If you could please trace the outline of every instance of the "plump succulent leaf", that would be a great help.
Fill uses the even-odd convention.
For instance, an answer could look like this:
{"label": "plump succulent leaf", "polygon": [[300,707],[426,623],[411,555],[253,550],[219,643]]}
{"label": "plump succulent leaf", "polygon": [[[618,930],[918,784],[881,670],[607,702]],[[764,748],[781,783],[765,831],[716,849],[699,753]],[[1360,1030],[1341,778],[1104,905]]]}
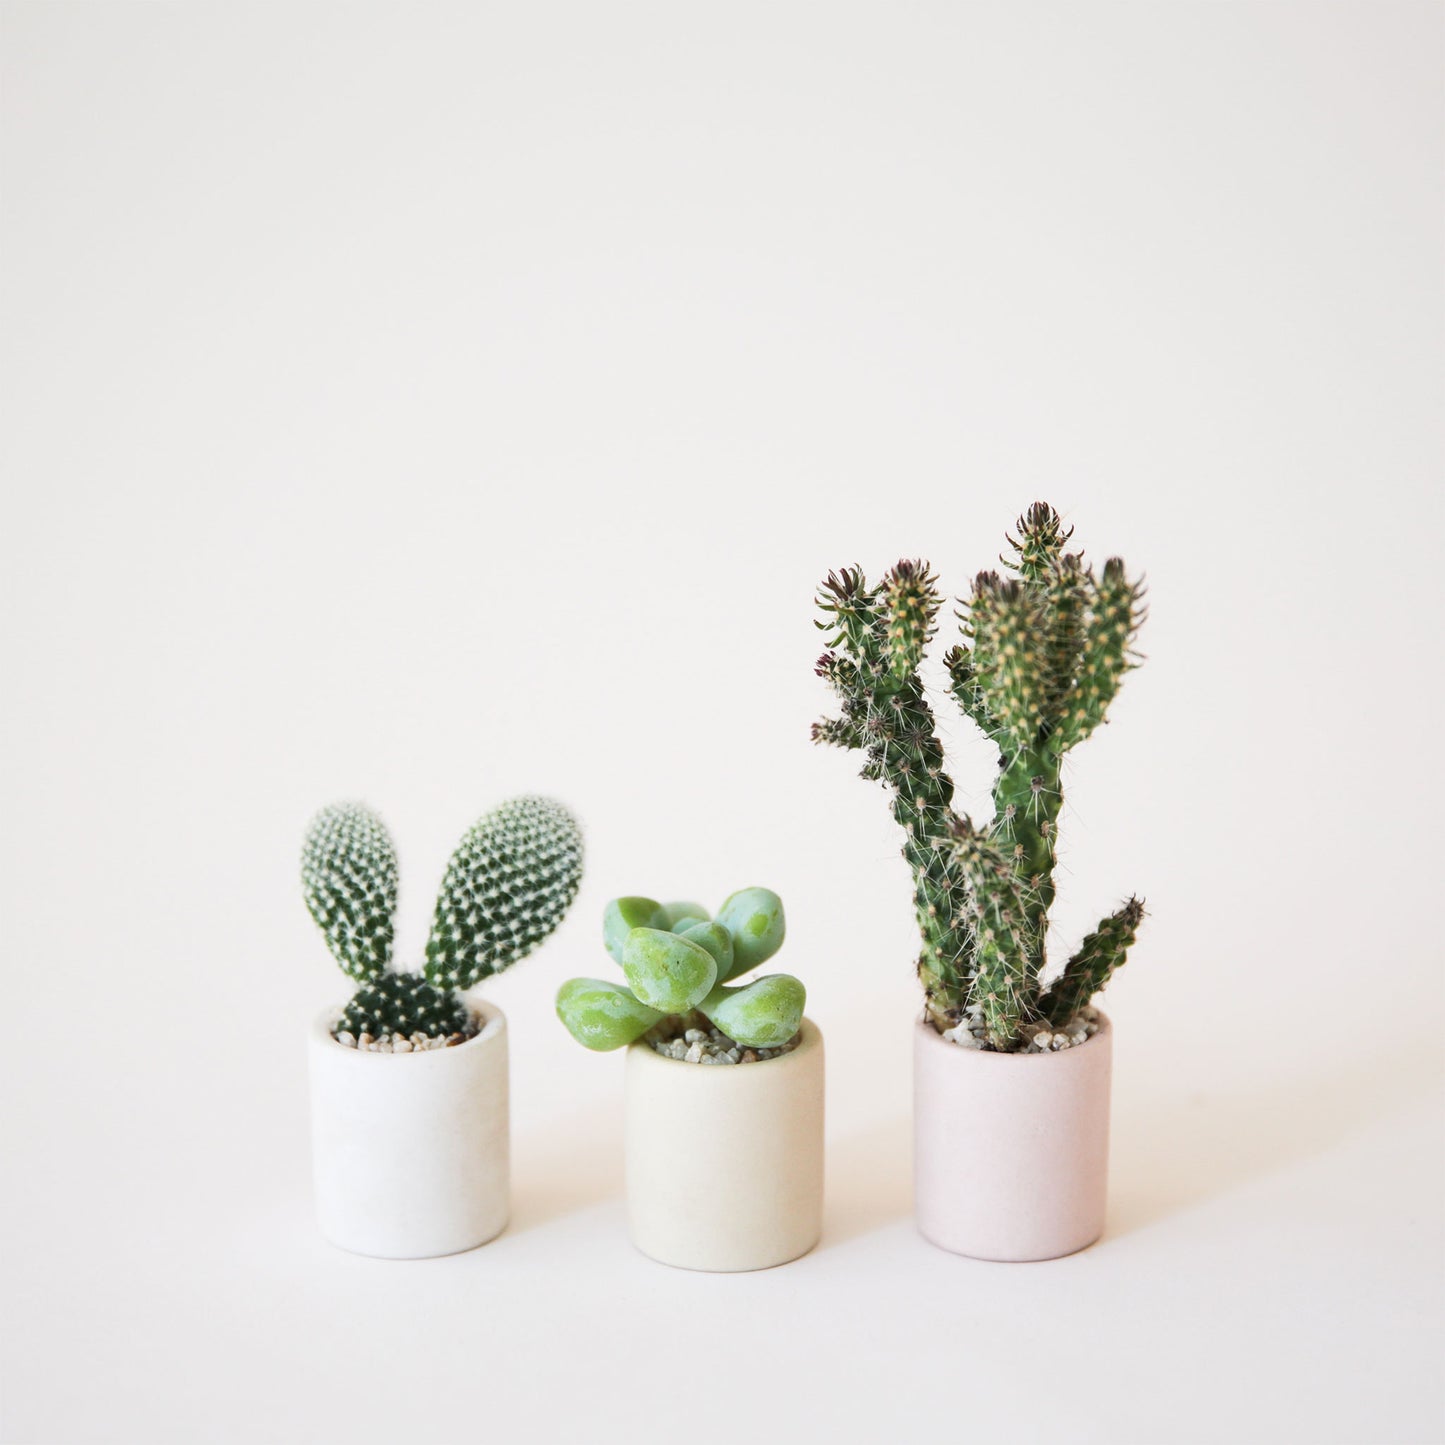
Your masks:
{"label": "plump succulent leaf", "polygon": [[766,888],[750,887],[731,894],[718,911],[716,921],[728,929],[733,939],[733,962],[723,981],[743,974],[758,966],[776,953],[784,941],[786,928],[782,899]]}
{"label": "plump succulent leaf", "polygon": [[466,989],[515,963],[535,949],[559,924],[580,887],[583,851],[580,827],[565,807],[553,800],[532,795],[508,800],[483,817],[467,832],[450,860],[439,895],[426,953],[425,974],[437,987]]}
{"label": "plump succulent leaf", "polygon": [[667,919],[667,927],[674,932],[683,932],[686,924],[696,921],[707,921],[711,916],[701,904],[690,901],[674,901],[662,905],[663,912]]}
{"label": "plump succulent leaf", "polygon": [[600,1051],[612,1050],[631,1043],[662,1018],[663,1014],[644,1005],[627,989],[616,983],[592,978],[575,978],[563,984],[557,995],[556,1012],[573,1037],[589,1049]]}
{"label": "plump succulent leaf", "polygon": [[692,920],[676,930],[679,935],[704,948],[712,955],[717,966],[717,977],[720,981],[728,977],[734,961],[734,940],[728,929],[718,922]]}
{"label": "plump succulent leaf", "polygon": [[339,964],[350,977],[359,980],[383,974],[391,962],[398,873],[393,844],[381,819],[361,803],[347,802],[322,809],[308,827],[302,854],[302,880],[305,902]]}
{"label": "plump succulent leaf", "polygon": [[712,988],[717,976],[717,964],[708,950],[687,938],[659,929],[641,927],[631,930],[623,949],[622,966],[633,993],[644,1004],[665,1013],[682,1013],[694,1007]]}
{"label": "plump succulent leaf", "polygon": [[787,974],[767,975],[748,984],[734,988],[716,987],[697,1007],[718,1028],[740,1044],[756,1048],[777,1047],[787,1042],[799,1031],[806,1001],[806,990],[799,980]]}
{"label": "plump succulent leaf", "polygon": [[654,899],[638,896],[614,898],[605,907],[603,921],[604,943],[609,954],[620,964],[627,939],[634,928],[643,927],[666,930],[672,927],[664,907]]}

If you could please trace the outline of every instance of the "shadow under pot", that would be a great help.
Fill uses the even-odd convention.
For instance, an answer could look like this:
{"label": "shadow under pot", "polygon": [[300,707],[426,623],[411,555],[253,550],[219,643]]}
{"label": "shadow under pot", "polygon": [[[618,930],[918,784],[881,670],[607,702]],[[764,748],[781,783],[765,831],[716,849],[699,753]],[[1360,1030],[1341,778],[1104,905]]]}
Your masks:
{"label": "shadow under pot", "polygon": [[314,1021],[309,1042],[314,1180],[318,1220],[324,1237],[341,1248],[366,1256],[405,1259],[451,1255],[486,1243],[503,1231],[509,1215],[508,1049],[505,1016],[491,1003],[471,1003],[481,1030],[469,1040],[448,1047],[401,1054],[362,1051],[338,1042],[331,1033],[340,1011],[332,1008]]}
{"label": "shadow under pot", "polygon": [[961,1047],[943,1038],[926,1020],[916,1024],[914,1055],[915,1216],[919,1231],[932,1243],[951,1252],[992,1261],[1039,1261],[1071,1254],[1095,1242],[1103,1232],[1106,1207],[1111,1063],[1111,1025],[1100,1013],[1098,1031],[1084,1043],[1051,1053],[999,1053]]}
{"label": "shadow under pot", "polygon": [[804,1017],[798,1045],[786,1054],[751,1063],[712,1066],[664,1057],[642,1040],[629,1045],[626,1064],[625,1140],[627,1200],[631,1240],[641,1252],[664,1264],[701,1271],[733,1272],[763,1269],[789,1262],[811,1250],[821,1235],[823,1184],[824,1056],[822,1037],[814,1024]]}

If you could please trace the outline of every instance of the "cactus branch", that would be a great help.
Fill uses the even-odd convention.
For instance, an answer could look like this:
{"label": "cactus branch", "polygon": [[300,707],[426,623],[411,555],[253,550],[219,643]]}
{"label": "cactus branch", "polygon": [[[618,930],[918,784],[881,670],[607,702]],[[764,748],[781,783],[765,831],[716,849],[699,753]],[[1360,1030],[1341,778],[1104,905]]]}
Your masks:
{"label": "cactus branch", "polygon": [[1061,1026],[1073,1017],[1108,981],[1114,971],[1123,965],[1144,914],[1142,902],[1132,897],[1121,909],[1101,922],[1095,931],[1086,936],[1078,951],[1069,961],[1060,977],[1046,992],[1041,1002],[1041,1012],[1049,1023]]}
{"label": "cactus branch", "polygon": [[1135,665],[1131,648],[1144,618],[1142,583],[1126,578],[1123,561],[1114,557],[1105,564],[1102,574],[1092,586],[1077,676],[1065,697],[1053,740],[1056,751],[1063,752],[1084,740],[1101,724],[1127,670]]}
{"label": "cactus branch", "polygon": [[1005,1051],[1017,1041],[1021,1024],[1032,1020],[1035,1010],[1040,952],[1034,947],[1035,913],[1029,904],[1028,893],[1007,857],[965,819],[960,820],[955,832],[957,854],[968,886],[968,905],[973,924],[977,970],[969,1000],[982,1008],[990,1044]]}
{"label": "cactus branch", "polygon": [[942,600],[926,563],[919,561],[900,561],[885,579],[883,593],[886,604],[886,648],[893,676],[900,677],[917,670],[927,644],[934,634],[934,619]]}

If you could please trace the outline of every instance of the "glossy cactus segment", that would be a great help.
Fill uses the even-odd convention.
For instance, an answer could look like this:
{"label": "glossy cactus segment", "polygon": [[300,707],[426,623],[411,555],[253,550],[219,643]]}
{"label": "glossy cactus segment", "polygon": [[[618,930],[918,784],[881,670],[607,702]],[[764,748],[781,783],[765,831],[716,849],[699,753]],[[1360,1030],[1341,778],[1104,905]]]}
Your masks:
{"label": "glossy cactus segment", "polygon": [[699,1010],[718,1028],[738,1043],[755,1048],[777,1047],[791,1039],[800,1027],[806,1001],[806,991],[800,980],[788,975],[767,975],[748,984],[732,988],[720,987],[712,991],[699,1005]]}
{"label": "glossy cactus segment", "polygon": [[717,979],[724,980],[730,976],[734,963],[734,937],[723,924],[713,921],[701,921],[694,919],[676,930],[680,936],[705,949],[712,955],[717,969]]}
{"label": "glossy cactus segment", "polygon": [[1047,998],[1041,997],[1048,915],[1054,896],[1063,755],[1103,722],[1124,674],[1137,663],[1132,648],[1143,618],[1142,587],[1115,557],[1097,575],[1080,554],[1065,553],[1071,534],[1051,507],[1037,502],[1016,522],[1010,577],[991,570],[978,574],[960,616],[962,640],[943,656],[953,699],[999,751],[993,821],[981,830],[953,808],[953,788],[917,668],[935,616],[933,581],[925,562],[902,562],[875,588],[856,567],[829,575],[819,591],[820,627],[830,634],[830,649],[816,667],[842,701],[842,714],[814,725],[814,741],[863,752],[862,776],[888,787],[914,879],[914,898],[922,944],[918,964],[929,1018],[940,1031],[952,1028],[970,1008],[983,1013],[991,1046],[1004,1051],[1020,1046],[1025,1025],[1082,1006],[1124,958],[1143,910],[1133,901],[1091,935]]}
{"label": "glossy cactus segment", "polygon": [[534,950],[558,926],[581,885],[582,837],[576,821],[561,804],[547,798],[524,796],[505,802],[477,822],[462,839],[448,866],[437,903],[424,966],[428,978],[437,986],[467,990],[489,975],[502,971]]}
{"label": "glossy cactus segment", "polygon": [[655,900],[639,896],[627,896],[613,899],[606,905],[603,918],[603,933],[605,947],[614,960],[620,964],[627,939],[634,928],[643,927],[668,930],[671,926],[665,908]]}
{"label": "glossy cactus segment", "polygon": [[306,904],[340,966],[351,978],[359,980],[381,975],[389,966],[392,954],[394,916],[397,903],[398,870],[393,846],[382,820],[362,804],[349,802],[321,809],[308,827],[302,853],[302,883]]}
{"label": "glossy cactus segment", "polygon": [[623,949],[622,966],[633,993],[644,1004],[663,1013],[681,1013],[691,1009],[712,989],[717,976],[717,966],[712,954],[700,945],[678,935],[663,930],[641,927],[631,930]]}
{"label": "glossy cactus segment", "polygon": [[786,925],[782,901],[777,894],[765,888],[751,887],[732,894],[719,908],[716,921],[727,929],[733,939],[733,960],[729,969],[720,975],[723,981],[738,976],[760,965],[776,953],[785,939]]}
{"label": "glossy cactus segment", "polygon": [[363,981],[343,1012],[335,1032],[348,1032],[356,1039],[367,1033],[378,1039],[393,1034],[410,1035],[418,1032],[433,1036],[463,1032],[469,1024],[468,1010],[462,1000],[453,993],[436,988],[420,973],[384,973]]}
{"label": "glossy cactus segment", "polygon": [[563,984],[557,995],[556,1012],[573,1037],[589,1049],[600,1051],[613,1050],[633,1042],[662,1018],[663,1014],[642,1004],[629,990],[615,983],[593,978],[575,978]]}
{"label": "glossy cactus segment", "polygon": [[691,901],[676,901],[663,904],[662,910],[667,920],[666,927],[672,931],[683,932],[690,923],[710,920],[710,915],[701,904]]}

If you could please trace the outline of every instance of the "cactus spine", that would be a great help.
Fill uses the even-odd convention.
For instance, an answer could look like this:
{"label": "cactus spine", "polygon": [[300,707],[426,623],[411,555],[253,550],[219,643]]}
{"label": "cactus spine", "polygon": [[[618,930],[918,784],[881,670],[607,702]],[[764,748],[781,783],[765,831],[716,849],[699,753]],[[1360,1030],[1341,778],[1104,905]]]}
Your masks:
{"label": "cactus spine", "polygon": [[1134,898],[1099,925],[1050,988],[1044,988],[1046,919],[1053,900],[1063,757],[1102,723],[1125,673],[1137,662],[1132,646],[1143,617],[1142,588],[1115,557],[1097,575],[1080,554],[1064,552],[1070,536],[1051,507],[1038,502],[1018,520],[1008,577],[981,571],[959,616],[963,640],[944,656],[956,703],[1000,751],[992,823],[982,830],[953,808],[953,786],[917,671],[943,599],[925,562],[900,561],[876,588],[855,567],[828,576],[818,599],[830,645],[816,667],[842,700],[842,715],[814,724],[814,741],[864,751],[863,777],[883,782],[893,794],[892,811],[905,833],[903,851],[915,878],[914,900],[923,943],[918,963],[929,1019],[943,1032],[971,1011],[982,1015],[991,1048],[1018,1048],[1025,1025],[1071,1019],[1124,960],[1143,912]]}
{"label": "cactus spine", "polygon": [[502,804],[469,829],[450,860],[439,895],[423,968],[418,972],[391,971],[398,870],[392,842],[381,819],[359,802],[325,807],[309,826],[302,852],[302,881],[306,904],[342,969],[359,984],[335,1030],[380,1038],[418,1033],[433,1037],[465,1032],[470,1014],[459,992],[512,965],[536,947],[557,927],[580,886],[582,854],[581,830],[564,807],[546,798],[521,797]]}

